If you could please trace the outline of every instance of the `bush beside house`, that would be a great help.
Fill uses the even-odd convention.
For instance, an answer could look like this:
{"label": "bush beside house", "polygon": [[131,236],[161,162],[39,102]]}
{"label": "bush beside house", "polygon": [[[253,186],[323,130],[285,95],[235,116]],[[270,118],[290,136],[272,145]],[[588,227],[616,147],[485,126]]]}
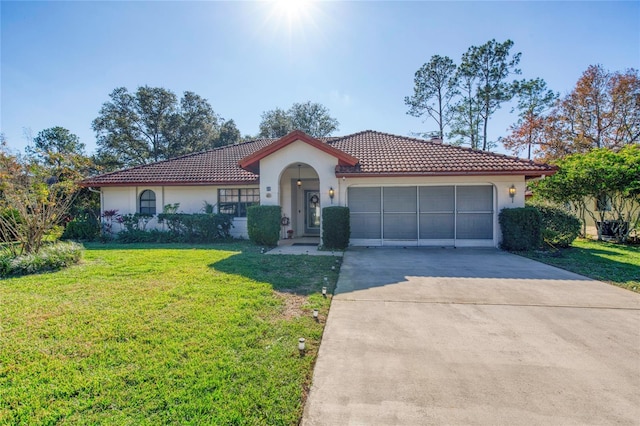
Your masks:
{"label": "bush beside house", "polygon": [[281,206],[254,205],[247,209],[247,227],[249,238],[254,244],[269,246],[276,246],[279,238],[281,218]]}
{"label": "bush beside house", "polygon": [[322,209],[323,233],[323,237],[322,237],[324,248],[331,249],[337,249],[341,250],[347,248],[349,244],[350,234],[350,211],[348,207],[336,206],[331,206]]}
{"label": "bush beside house", "polygon": [[532,207],[525,207],[523,208],[511,208],[503,209],[499,215],[499,221],[501,228],[503,237],[501,247],[506,250],[519,251],[533,250],[539,248],[541,243],[541,230],[542,216],[536,208]]}
{"label": "bush beside house", "polygon": [[560,208],[546,205],[532,205],[541,213],[541,235],[543,242],[553,247],[559,247],[564,248],[569,247],[574,240],[579,236],[581,229],[581,222],[577,217]]}

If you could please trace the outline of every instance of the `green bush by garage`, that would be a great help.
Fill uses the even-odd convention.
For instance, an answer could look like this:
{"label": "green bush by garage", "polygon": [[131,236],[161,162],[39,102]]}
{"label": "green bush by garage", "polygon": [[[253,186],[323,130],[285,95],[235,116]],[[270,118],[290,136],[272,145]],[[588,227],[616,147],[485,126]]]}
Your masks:
{"label": "green bush by garage", "polygon": [[350,211],[348,207],[336,206],[331,206],[322,209],[323,233],[323,247],[329,249],[345,249],[348,247],[350,238]]}
{"label": "green bush by garage", "polygon": [[521,251],[534,250],[539,248],[542,240],[541,233],[542,215],[535,207],[525,207],[523,208],[506,208],[501,211],[499,215],[499,221],[502,233],[502,240],[501,247],[506,250],[515,251]]}
{"label": "green bush by garage", "polygon": [[564,248],[569,247],[574,240],[579,236],[581,229],[581,222],[577,217],[558,207],[539,204],[531,205],[541,213],[541,237],[545,244],[554,248],[559,247]]}

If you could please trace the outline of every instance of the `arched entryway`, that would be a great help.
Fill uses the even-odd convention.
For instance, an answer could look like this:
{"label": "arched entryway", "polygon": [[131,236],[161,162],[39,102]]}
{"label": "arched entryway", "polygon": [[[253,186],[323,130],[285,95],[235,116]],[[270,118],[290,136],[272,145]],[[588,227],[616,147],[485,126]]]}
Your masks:
{"label": "arched entryway", "polygon": [[283,216],[289,219],[283,221],[282,238],[316,237],[321,235],[321,200],[319,175],[313,167],[303,162],[289,164],[282,172],[279,180],[280,190],[280,198],[279,203],[282,208]]}

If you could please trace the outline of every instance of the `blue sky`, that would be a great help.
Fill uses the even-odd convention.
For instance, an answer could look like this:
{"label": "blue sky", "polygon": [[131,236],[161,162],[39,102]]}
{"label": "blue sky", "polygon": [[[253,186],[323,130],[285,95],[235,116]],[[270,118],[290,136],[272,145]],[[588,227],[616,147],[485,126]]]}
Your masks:
{"label": "blue sky", "polygon": [[[522,52],[522,78],[542,77],[555,92],[568,93],[584,70],[591,64],[601,64],[610,71],[640,67],[640,2],[316,2],[294,17],[269,2],[0,2],[1,22],[0,130],[5,134],[12,149],[22,150],[27,143],[23,129],[30,129],[33,135],[47,127],[62,126],[77,134],[90,152],[95,151],[95,135],[90,125],[113,88],[123,86],[132,91],[143,85],[165,87],[178,95],[188,90],[207,98],[217,113],[235,122],[243,134],[257,134],[262,111],[309,100],[324,104],[341,123],[338,135],[369,129],[404,135],[434,129],[435,125],[407,115],[403,99],[412,93],[414,72],[434,54],[447,55],[457,62],[469,46],[509,39],[515,41],[514,51]],[[506,105],[490,123],[489,132],[492,140],[506,134],[506,128],[517,119]]]}

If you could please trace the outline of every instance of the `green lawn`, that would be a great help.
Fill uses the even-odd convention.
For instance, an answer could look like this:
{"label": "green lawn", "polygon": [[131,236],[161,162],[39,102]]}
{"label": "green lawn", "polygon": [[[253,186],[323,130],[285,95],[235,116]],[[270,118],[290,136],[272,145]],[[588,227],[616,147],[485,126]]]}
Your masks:
{"label": "green lawn", "polygon": [[576,273],[613,284],[640,293],[640,246],[623,245],[582,239],[574,241],[572,247],[554,253],[546,252],[536,252],[522,253],[527,257],[571,271]]}
{"label": "green lawn", "polygon": [[[319,294],[325,275],[332,291],[339,269],[334,256],[261,256],[259,249],[246,243],[210,246],[88,245],[82,264],[59,272],[0,281],[0,424],[152,424],[298,424],[330,301]],[[297,351],[297,338],[306,337],[308,352],[302,358]],[[311,317],[312,308],[319,307],[321,320],[317,324]]]}

